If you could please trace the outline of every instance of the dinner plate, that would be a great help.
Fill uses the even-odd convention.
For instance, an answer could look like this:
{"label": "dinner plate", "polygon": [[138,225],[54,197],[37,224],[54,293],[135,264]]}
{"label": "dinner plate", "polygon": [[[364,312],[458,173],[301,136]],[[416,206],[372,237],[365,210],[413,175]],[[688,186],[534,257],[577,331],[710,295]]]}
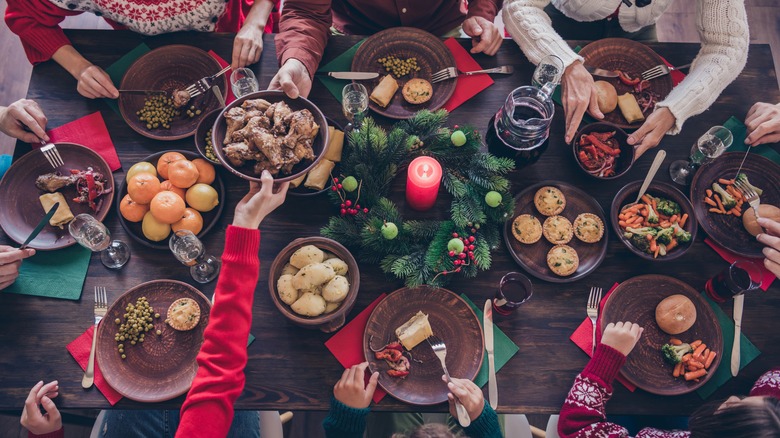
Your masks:
{"label": "dinner plate", "polygon": [[404,402],[416,405],[431,405],[446,402],[448,390],[441,378],[443,374],[441,364],[428,343],[424,341],[411,350],[410,374],[403,378],[394,378],[387,374],[388,366],[385,362],[376,360],[373,351],[396,339],[395,330],[420,311],[428,315],[434,335],[441,339],[447,346],[447,368],[452,377],[473,380],[481,367],[484,347],[481,327],[475,314],[469,305],[456,294],[446,289],[422,286],[415,288],[403,288],[389,294],[377,305],[369,317],[363,337],[363,349],[371,372],[379,371],[379,385],[392,396]]}
{"label": "dinner plate", "polygon": [[[5,233],[13,240],[20,244],[25,241],[46,213],[40,203],[39,196],[45,193],[34,186],[37,176],[55,171],[41,152],[34,149],[16,160],[6,173],[0,183],[0,225]],[[56,169],[64,175],[72,169],[85,170],[90,167],[104,175],[108,185],[112,189],[111,193],[102,196],[96,213],[86,204],[80,204],[72,201],[77,195],[75,187],[71,186],[59,190],[65,198],[74,216],[83,213],[90,214],[102,222],[111,208],[115,187],[111,170],[105,160],[93,150],[81,145],[70,143],[55,143],[65,165]],[[54,250],[68,247],[76,243],[69,233],[67,226],[60,228],[46,225],[35,239],[28,246],[37,250]]]}
{"label": "dinner plate", "polygon": [[[633,78],[640,78],[642,72],[664,63],[663,59],[648,46],[632,40],[621,38],[606,38],[589,43],[578,54],[584,58],[584,64],[593,67],[609,70],[621,70]],[[671,92],[673,85],[671,75],[667,74],[651,80],[649,91],[658,94],[658,101],[662,100]],[[619,108],[605,115],[603,121],[612,123],[622,128],[637,128],[643,123],[642,121],[629,124],[623,116]],[[594,80],[600,80],[609,82],[614,86],[619,96],[633,91],[633,86],[624,85],[618,78],[610,78],[594,77]],[[648,110],[645,114],[646,118],[652,110]]]}
{"label": "dinner plate", "polygon": [[[153,50],[138,58],[127,70],[121,82],[119,89],[165,91],[170,96],[172,91],[185,88],[203,78],[217,73],[222,69],[221,65],[205,51],[189,45],[168,45]],[[221,107],[213,92],[209,91],[191,99],[183,110],[192,106],[201,111],[200,115],[189,118],[184,111],[170,123],[170,129],[147,129],[146,122],[140,121],[136,112],[144,107],[144,103],[149,96],[142,94],[119,93],[118,105],[123,119],[133,130],[146,137],[158,140],[174,140],[192,136],[196,131],[200,119],[208,113]],[[227,95],[227,75],[222,75],[215,83],[220,89],[223,95]]]}
{"label": "dinner plate", "polygon": [[[608,240],[607,223],[603,210],[598,202],[593,197],[571,184],[560,181],[544,181],[527,188],[515,196],[515,214],[506,221],[504,228],[504,242],[513,259],[530,274],[540,279],[556,283],[566,283],[575,281],[585,277],[595,270],[602,262],[606,254]],[[592,213],[597,215],[601,220],[605,228],[602,239],[595,243],[583,243],[575,235],[567,245],[571,247],[578,253],[579,265],[576,271],[570,276],[559,276],[550,269],[547,263],[547,254],[554,245],[543,236],[536,242],[532,244],[523,244],[514,237],[512,231],[512,225],[515,218],[523,214],[531,214],[543,224],[547,216],[542,215],[536,208],[534,202],[534,197],[537,190],[546,186],[556,187],[563,193],[566,200],[566,207],[560,215],[566,218],[573,224],[577,216],[582,213]]]}
{"label": "dinner plate", "polygon": [[[126,220],[122,215],[120,209],[122,200],[127,194],[127,181],[123,177],[116,200],[116,212],[122,226],[131,238],[144,245],[150,248],[165,250],[169,250],[168,238],[158,242],[147,239],[144,235],[142,229],[142,222],[131,222]],[[218,193],[218,204],[215,208],[208,212],[200,212],[203,220],[203,227],[201,231],[197,236],[201,238],[209,232],[216,224],[221,216],[226,201],[225,196],[226,196],[225,187],[220,175],[218,167],[216,173],[214,182],[210,184]],[[198,158],[202,158],[199,153],[182,150],[172,150],[170,151],[164,151],[153,154],[141,160],[152,164],[156,167],[159,159],[162,155],[168,152],[178,152],[182,154],[189,160],[193,160]]]}
{"label": "dinner plate", "polygon": [[[741,217],[711,213],[707,210],[711,207],[703,202],[706,192],[720,178],[734,178],[745,153],[741,152],[733,152],[724,154],[713,161],[703,166],[695,173],[690,190],[690,198],[693,205],[697,221],[710,238],[723,247],[744,257],[755,258],[763,258],[762,250],[765,246],[760,243],[744,229]],[[745,160],[742,170],[747,176],[751,184],[762,189],[763,193],[760,197],[761,203],[780,207],[780,166],[765,157],[755,154],[749,154]],[[750,208],[746,202],[742,208],[743,212]]]}
{"label": "dinner plate", "polygon": [[[112,303],[97,330],[96,359],[108,384],[123,396],[135,401],[153,403],[165,401],[186,393],[189,389],[197,371],[196,357],[203,341],[204,332],[208,323],[211,303],[199,290],[183,282],[171,280],[153,280],[139,285],[127,291]],[[144,342],[133,345],[124,341],[126,359],[121,358],[115,336],[119,327],[114,321],[118,318],[122,321],[127,304],[135,304],[139,297],[145,297],[155,312],[162,315],[153,321],[155,329],[163,332],[159,336],[152,331],[146,332]],[[165,323],[168,307],[178,298],[192,298],[200,307],[201,314],[199,324],[190,331],[178,331]]]}
{"label": "dinner plate", "polygon": [[[691,392],[701,387],[710,379],[717,369],[723,353],[723,339],[720,325],[713,310],[700,293],[689,285],[679,280],[668,276],[651,274],[634,277],[623,282],[614,290],[605,303],[600,318],[602,333],[608,323],[624,322],[628,321],[639,324],[644,330],[637,344],[628,356],[625,364],[621,370],[626,379],[638,387],[650,393],[661,395],[678,395]],[[700,339],[717,354],[705,377],[698,382],[672,377],[673,366],[664,361],[661,347],[670,341],[671,336],[688,343]],[[655,318],[655,309],[664,298],[676,294],[683,294],[695,304],[697,314],[696,323],[687,331],[674,336],[664,333],[657,324]]]}
{"label": "dinner plate", "polygon": [[456,67],[455,59],[449,50],[438,37],[419,29],[408,27],[394,27],[377,33],[366,39],[356,52],[352,62],[352,71],[361,72],[379,72],[381,77],[368,81],[358,81],[366,86],[369,94],[380,81],[388,73],[378,61],[381,57],[394,56],[404,59],[415,58],[421,70],[397,79],[399,87],[388,106],[384,108],[369,100],[369,107],[378,114],[394,119],[408,119],[420,110],[427,109],[433,111],[442,107],[454,93],[457,77],[432,84],[433,95],[429,101],[415,106],[405,101],[402,95],[403,86],[411,78],[421,78],[430,81],[433,74],[448,67]]}
{"label": "dinner plate", "polygon": [[[324,188],[320,190],[310,188],[303,186],[306,180],[305,177],[298,187],[290,187],[288,191],[288,195],[299,197],[297,196],[303,197],[314,196],[331,191],[332,179],[329,179]],[[329,126],[331,126],[338,130],[343,131],[342,126],[329,117],[325,117]],[[336,162],[331,174],[334,177],[339,177],[340,166],[340,162]],[[344,141],[346,144],[347,138],[345,132]]]}

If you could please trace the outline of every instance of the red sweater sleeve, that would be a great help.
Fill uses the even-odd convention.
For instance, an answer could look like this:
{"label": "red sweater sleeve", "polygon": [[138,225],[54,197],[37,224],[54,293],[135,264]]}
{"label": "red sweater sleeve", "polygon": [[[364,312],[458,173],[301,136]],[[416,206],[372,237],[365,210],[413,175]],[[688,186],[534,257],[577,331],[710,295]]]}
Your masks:
{"label": "red sweater sleeve", "polygon": [[217,285],[209,322],[204,334],[204,342],[197,357],[199,367],[191,388],[182,406],[180,422],[176,437],[223,437],[227,435],[233,419],[233,404],[242,392],[245,384],[244,369],[248,358],[246,346],[251,325],[253,298],[259,275],[259,253],[260,231],[230,226],[227,230],[225,248],[222,258],[222,266]]}
{"label": "red sweater sleeve", "polygon": [[35,64],[49,60],[60,47],[71,44],[58,24],[67,16],[79,15],[82,11],[71,11],[60,8],[48,0],[8,0],[5,16],[6,23],[12,32],[19,36],[26,54],[31,63]]}
{"label": "red sweater sleeve", "polygon": [[755,383],[750,393],[751,396],[767,396],[780,399],[780,368],[775,368],[763,374]]}
{"label": "red sweater sleeve", "polygon": [[498,11],[502,9],[503,0],[471,0],[468,5],[468,17],[476,16],[484,18],[489,21],[493,22]]}
{"label": "red sweater sleeve", "polygon": [[294,58],[302,62],[306,67],[311,78],[317,69],[328,40],[329,30],[332,23],[331,0],[286,0],[283,5],[281,19],[279,25],[279,33],[275,39],[277,56],[281,67],[289,58]]}
{"label": "red sweater sleeve", "polygon": [[58,430],[47,434],[40,435],[32,434],[34,433],[28,431],[28,438],[65,438],[64,427],[62,427]]}

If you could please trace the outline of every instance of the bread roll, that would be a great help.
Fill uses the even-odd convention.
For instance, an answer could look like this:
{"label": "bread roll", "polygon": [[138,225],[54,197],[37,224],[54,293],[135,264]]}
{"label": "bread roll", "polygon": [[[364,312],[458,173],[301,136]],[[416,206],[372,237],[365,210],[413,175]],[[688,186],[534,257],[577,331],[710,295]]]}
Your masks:
{"label": "bread roll", "polygon": [[594,82],[597,92],[599,110],[604,114],[611,113],[617,107],[618,97],[615,87],[611,83],[604,81],[598,81]]}
{"label": "bread roll", "polygon": [[[764,232],[762,228],[757,224],[754,208],[745,206],[747,207],[744,211],[742,216],[744,228],[752,235],[755,236]],[[780,222],[780,208],[767,204],[761,204],[759,207],[759,216],[763,218],[769,219]]]}
{"label": "bread roll", "polygon": [[645,118],[634,95],[629,92],[618,97],[618,102],[617,102],[623,116],[629,124],[645,120]]}

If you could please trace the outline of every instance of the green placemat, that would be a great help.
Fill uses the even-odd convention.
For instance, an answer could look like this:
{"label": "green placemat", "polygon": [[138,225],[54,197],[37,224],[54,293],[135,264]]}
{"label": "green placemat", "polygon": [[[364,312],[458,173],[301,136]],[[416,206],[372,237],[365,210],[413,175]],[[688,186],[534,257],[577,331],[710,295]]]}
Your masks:
{"label": "green placemat", "polygon": [[[733,141],[732,145],[728,148],[728,152],[734,152],[745,151],[749,148],[744,142],[747,136],[747,128],[742,121],[733,116],[721,125],[732,131]],[[780,154],[776,151],[768,144],[752,147],[751,152],[765,157],[780,165]]]}
{"label": "green placemat", "polygon": [[[321,66],[317,73],[324,73],[336,71],[351,71],[352,61],[356,52],[365,40],[363,39],[346,51],[332,60],[328,64]],[[322,75],[315,76],[330,92],[337,100],[340,104],[342,101],[342,91],[345,85],[351,81],[336,79]]]}
{"label": "green placemat", "polygon": [[92,252],[78,244],[71,247],[55,251],[38,251],[35,256],[25,259],[21,266],[19,276],[15,282],[3,292],[63,299],[76,300],[80,299],[83,286]]}
{"label": "green placemat", "polygon": [[[497,373],[510,359],[514,355],[519,351],[519,347],[510,339],[508,338],[498,326],[494,324],[494,344],[495,366]],[[475,378],[474,383],[481,387],[485,385],[488,381],[489,367],[488,363],[487,352],[484,352],[483,362],[479,372]],[[483,324],[483,312],[464,294],[459,295],[474,311],[481,325]]]}
{"label": "green placemat", "polygon": [[[722,385],[732,378],[730,367],[731,359],[731,352],[734,339],[734,324],[732,319],[721,309],[719,305],[707,297],[706,293],[701,293],[715,313],[721,327],[723,338],[723,352],[719,366],[710,380],[695,392],[703,399],[707,398],[711,395]],[[760,354],[760,352],[745,335],[741,332],[740,355],[740,368],[741,370]]]}
{"label": "green placemat", "polygon": [[247,347],[249,347],[255,340],[256,339],[255,336],[250,333],[248,339],[247,343]]}
{"label": "green placemat", "polygon": [[[111,79],[114,85],[118,88],[126,71],[134,61],[151,50],[145,43],[141,43],[141,44],[126,54],[106,69],[105,70]],[[109,99],[105,98],[102,100],[118,114],[120,114],[118,104],[116,99]]]}

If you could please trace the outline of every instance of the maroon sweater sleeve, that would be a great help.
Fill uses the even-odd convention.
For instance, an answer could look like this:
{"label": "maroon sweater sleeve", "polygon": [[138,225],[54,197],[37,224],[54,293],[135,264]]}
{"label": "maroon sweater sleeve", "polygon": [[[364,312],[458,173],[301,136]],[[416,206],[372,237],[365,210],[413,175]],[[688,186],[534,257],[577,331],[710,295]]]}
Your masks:
{"label": "maroon sweater sleeve", "polygon": [[503,0],[471,0],[468,5],[468,17],[478,16],[484,18],[489,21],[493,22],[498,12],[502,8]]}
{"label": "maroon sweater sleeve", "polygon": [[755,383],[750,393],[751,396],[767,396],[780,399],[780,368],[775,368],[763,374]]}
{"label": "maroon sweater sleeve", "polygon": [[5,16],[5,20],[10,30],[19,36],[26,54],[31,63],[35,64],[49,60],[60,47],[71,44],[58,24],[66,17],[80,14],[80,11],[71,11],[60,8],[48,0],[8,0]]}
{"label": "maroon sweater sleeve", "polygon": [[222,258],[222,266],[217,285],[209,322],[204,334],[204,342],[197,357],[199,367],[191,388],[182,406],[180,422],[176,437],[223,437],[227,435],[233,419],[233,405],[243,390],[245,382],[244,368],[247,362],[247,342],[252,320],[252,305],[259,274],[259,257],[260,231],[230,226],[227,230],[225,248]]}
{"label": "maroon sweater sleeve", "polygon": [[288,59],[293,58],[302,62],[306,67],[311,78],[317,69],[328,40],[329,30],[332,23],[331,0],[286,0],[282,9],[282,13],[279,25],[279,32],[275,40],[277,55],[280,66],[284,64]]}
{"label": "maroon sweater sleeve", "polygon": [[36,435],[31,432],[28,431],[28,438],[65,438],[64,427],[62,427],[58,430],[47,434],[40,435]]}

